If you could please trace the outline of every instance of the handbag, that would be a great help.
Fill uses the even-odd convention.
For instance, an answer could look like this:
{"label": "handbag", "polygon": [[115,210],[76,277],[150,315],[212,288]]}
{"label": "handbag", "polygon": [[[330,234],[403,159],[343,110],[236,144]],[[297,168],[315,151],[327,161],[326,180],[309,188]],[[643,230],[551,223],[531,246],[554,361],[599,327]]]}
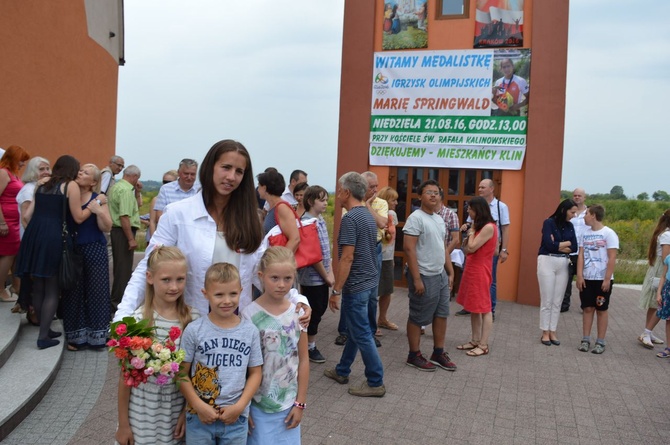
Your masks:
{"label": "handbag", "polygon": [[656,290],[659,288],[660,284],[660,277],[652,277],[651,282],[651,288]]}
{"label": "handbag", "polygon": [[83,258],[81,254],[75,251],[75,245],[74,241],[70,235],[67,225],[66,213],[66,209],[68,201],[67,192],[67,187],[68,183],[65,184],[65,199],[63,200],[62,223],[62,246],[61,261],[58,278],[60,290],[68,291],[74,289],[81,279],[83,271]]}
{"label": "handbag", "polygon": [[577,255],[570,255],[569,258],[568,268],[568,272],[569,276],[573,276],[577,274]]}
{"label": "handbag", "polygon": [[281,201],[275,208],[275,220],[277,224],[275,228],[279,229],[279,233],[270,235],[268,241],[270,246],[286,246],[288,239],[280,230],[277,209],[280,204],[286,204],[291,210],[295,216],[298,227],[300,238],[300,242],[295,253],[296,267],[301,268],[313,265],[322,260],[322,252],[316,224],[317,219],[308,220],[304,225],[297,214],[288,203]]}

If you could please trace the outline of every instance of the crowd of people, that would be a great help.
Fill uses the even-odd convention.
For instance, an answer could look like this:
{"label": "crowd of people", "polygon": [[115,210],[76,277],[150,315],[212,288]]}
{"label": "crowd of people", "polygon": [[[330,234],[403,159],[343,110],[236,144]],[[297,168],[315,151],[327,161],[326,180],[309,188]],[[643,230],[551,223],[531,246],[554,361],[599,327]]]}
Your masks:
{"label": "crowd of people", "polygon": [[[268,168],[254,179],[250,154],[240,142],[222,139],[211,147],[200,165],[193,159],[182,159],[176,171],[167,172],[146,219],[149,241],[144,258],[133,268],[142,187],[139,168],[114,155],[102,170],[64,154],[52,166],[46,158],[32,157],[20,146],[10,146],[0,160],[0,276],[7,285],[0,292],[2,301],[18,302],[12,311],[23,312],[39,329],[37,348],[56,347],[63,333],[50,329],[56,313],[62,318],[67,350],[106,347],[111,322],[130,317],[149,320],[158,339],[165,340],[174,326],[184,331],[176,346],[184,351],[181,383],[159,386],[152,379],[131,389],[120,376],[117,443],[211,443],[224,439],[234,443],[299,443],[311,363],[327,362],[316,345],[320,324],[328,308],[340,314],[335,343],[344,347],[335,367],[325,369],[322,374],[342,385],[347,384],[359,350],[366,380],[347,389],[352,396],[384,397],[384,367],[378,352],[384,330],[398,330],[400,325],[388,319],[394,279],[398,192],[389,186],[378,190],[378,177],[372,172],[348,172],[338,179],[334,204],[344,209],[334,244],[338,267],[333,267],[328,229],[323,217],[330,197],[325,187],[308,184],[308,174],[300,169],[290,173],[288,185],[276,169]],[[403,221],[402,244],[408,288],[407,365],[421,371],[456,371],[457,366],[444,348],[456,269],[463,269],[456,299],[472,322],[470,340],[456,347],[472,358],[489,354],[497,300],[496,269],[508,259],[509,207],[494,197],[495,182],[485,178],[479,185],[479,195],[467,201],[467,217],[461,226],[456,212],[444,205],[444,191],[434,179],[417,185],[418,207]],[[609,302],[619,241],[615,232],[603,224],[605,209],[598,205],[584,206],[585,192],[579,188],[543,222],[537,265],[540,300],[541,344],[559,347],[557,328],[560,314],[569,309],[573,275],[579,292],[583,314],[583,337],[578,349],[599,354],[605,352]],[[648,312],[639,342],[648,349],[664,342],[651,332],[661,319],[670,321],[670,209],[661,216],[649,247],[649,266],[640,306]],[[58,276],[64,239],[83,257],[82,279],[72,288],[60,290]],[[296,221],[316,226],[322,259],[298,269],[295,255],[303,240]],[[424,356],[421,351],[421,337],[429,324],[432,328],[432,351]],[[285,237],[285,245],[271,247],[269,239],[278,228]],[[595,343],[590,342],[594,317],[596,321]],[[668,347],[657,356],[670,357]]]}

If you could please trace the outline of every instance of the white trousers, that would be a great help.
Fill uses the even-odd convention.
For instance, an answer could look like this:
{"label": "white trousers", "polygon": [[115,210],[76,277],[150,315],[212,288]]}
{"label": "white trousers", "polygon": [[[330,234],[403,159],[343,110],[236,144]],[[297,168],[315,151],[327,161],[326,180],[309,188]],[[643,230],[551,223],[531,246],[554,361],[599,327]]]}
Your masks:
{"label": "white trousers", "polygon": [[560,313],[561,306],[568,280],[568,271],[569,257],[557,257],[545,255],[539,255],[537,262],[537,273],[541,299],[540,312],[540,329],[544,331],[556,331]]}

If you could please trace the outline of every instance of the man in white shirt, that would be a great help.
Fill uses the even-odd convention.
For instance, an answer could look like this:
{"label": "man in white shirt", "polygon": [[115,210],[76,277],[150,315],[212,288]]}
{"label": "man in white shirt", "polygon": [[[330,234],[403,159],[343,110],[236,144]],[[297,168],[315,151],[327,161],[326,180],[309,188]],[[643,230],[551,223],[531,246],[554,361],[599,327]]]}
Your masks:
{"label": "man in white shirt", "polygon": [[157,215],[156,217],[157,223],[168,204],[179,201],[194,195],[199,191],[200,187],[195,185],[196,181],[198,163],[194,160],[190,159],[184,159],[179,163],[178,174],[178,180],[165,184],[160,188],[154,208]]}
{"label": "man in white shirt", "polygon": [[[286,201],[291,205],[296,205],[297,201],[293,195],[293,190],[297,184],[303,182],[307,182],[307,173],[301,170],[295,170],[291,173],[290,180],[288,185],[281,196],[282,200]],[[269,205],[266,201],[263,208],[265,212],[269,212]]]}

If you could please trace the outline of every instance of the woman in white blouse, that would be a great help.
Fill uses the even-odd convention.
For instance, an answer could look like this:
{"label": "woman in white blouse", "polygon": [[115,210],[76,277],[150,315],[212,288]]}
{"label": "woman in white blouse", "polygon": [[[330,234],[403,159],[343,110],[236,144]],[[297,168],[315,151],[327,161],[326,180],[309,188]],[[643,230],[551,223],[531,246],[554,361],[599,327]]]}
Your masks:
{"label": "woman in white blouse", "polygon": [[[127,286],[114,318],[118,320],[133,313],[144,301],[146,264],[148,254],[155,246],[166,245],[180,248],[188,260],[188,271],[185,298],[188,305],[197,309],[202,315],[209,312],[208,302],[201,293],[207,268],[213,263],[226,262],[233,264],[239,269],[242,287],[239,306],[240,311],[252,301],[252,282],[260,286],[256,271],[259,261],[266,247],[256,210],[256,198],[251,161],[248,151],[241,143],[233,140],[223,140],[218,142],[209,150],[200,167],[199,176],[202,188],[198,194],[168,206],[146,251],[147,255],[137,266]],[[292,291],[292,301],[305,310],[307,322],[311,313],[306,298]]]}

